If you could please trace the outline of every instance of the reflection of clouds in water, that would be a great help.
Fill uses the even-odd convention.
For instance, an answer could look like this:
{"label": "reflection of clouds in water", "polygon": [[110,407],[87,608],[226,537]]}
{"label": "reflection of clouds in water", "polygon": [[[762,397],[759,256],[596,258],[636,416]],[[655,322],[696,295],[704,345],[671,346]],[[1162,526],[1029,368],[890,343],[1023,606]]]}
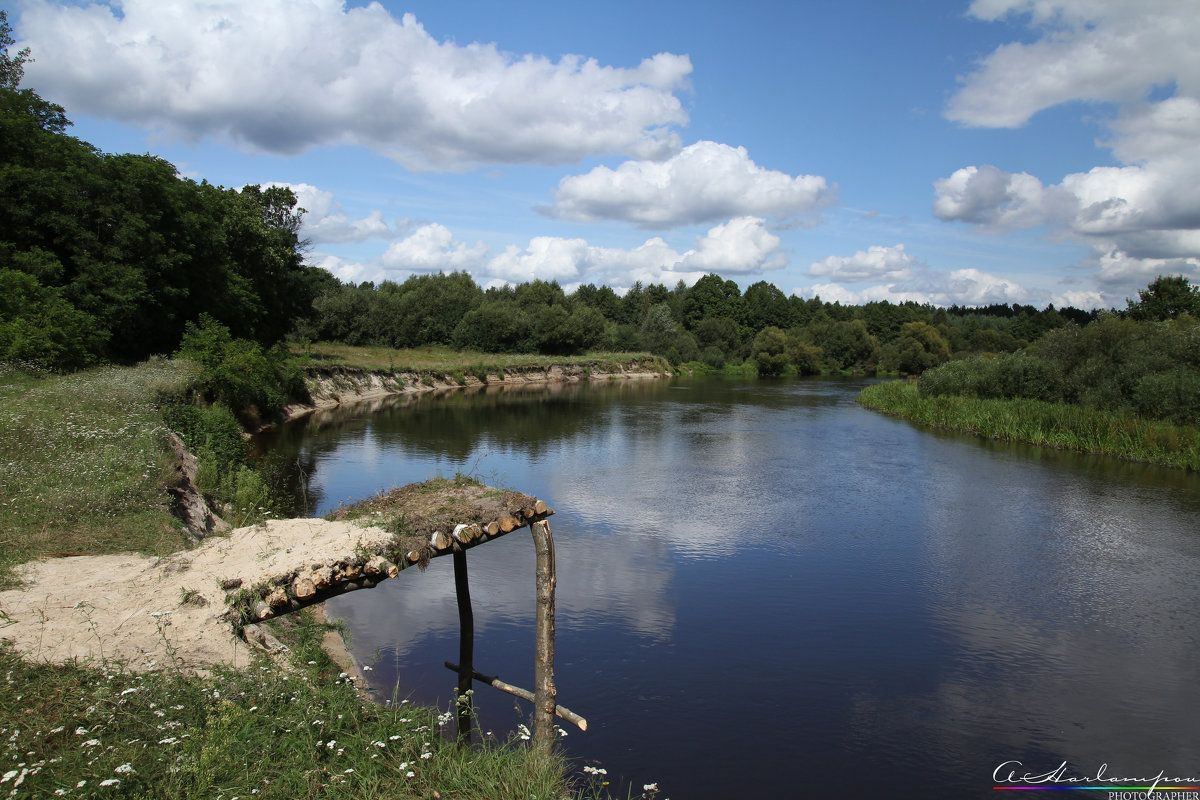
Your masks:
{"label": "reflection of clouds in water", "polygon": [[[674,571],[663,549],[652,546],[630,547],[612,535],[572,536],[566,531],[555,531],[557,579],[556,612],[558,629],[583,629],[615,620],[641,634],[661,641],[670,637],[675,624],[675,602],[669,591]],[[328,601],[328,614],[346,620],[357,658],[369,663],[375,650],[392,649],[401,658],[430,633],[457,632],[458,626],[452,559],[444,556],[431,561],[427,571],[407,570],[371,590],[356,592]],[[534,614],[534,550],[528,529],[524,528],[468,551],[469,579],[476,633],[482,633],[490,624],[513,623],[532,626]]]}
{"label": "reflection of clouds in water", "polygon": [[1194,517],[1179,513],[1168,492],[1149,485],[1115,486],[1083,472],[1044,468],[1022,459],[977,459],[938,471],[938,459],[926,460],[933,470],[920,481],[925,498],[928,570],[925,588],[932,596],[933,613],[955,656],[931,693],[911,696],[906,704],[859,697],[857,713],[877,726],[883,719],[900,728],[937,720],[930,734],[940,738],[946,754],[966,764],[981,757],[979,748],[989,748],[997,763],[1033,751],[1054,762],[1028,766],[1050,770],[1065,760],[1084,773],[1109,762],[1110,774],[1197,770],[1194,746],[1200,731],[1193,709],[1200,706],[1200,686],[1193,681],[1200,649],[1193,620],[1200,596],[1193,569],[1180,567],[1200,560]]}
{"label": "reflection of clouds in water", "polygon": [[657,406],[609,413],[609,423],[558,445],[555,461],[573,465],[571,472],[555,472],[549,478],[548,497],[561,498],[556,508],[592,528],[617,530],[630,547],[645,547],[648,541],[657,541],[687,558],[723,558],[734,554],[748,540],[775,535],[773,498],[797,505],[798,520],[805,500],[803,486],[784,487],[767,484],[767,464],[791,458],[800,437],[775,436],[781,426],[776,412],[752,406]]}

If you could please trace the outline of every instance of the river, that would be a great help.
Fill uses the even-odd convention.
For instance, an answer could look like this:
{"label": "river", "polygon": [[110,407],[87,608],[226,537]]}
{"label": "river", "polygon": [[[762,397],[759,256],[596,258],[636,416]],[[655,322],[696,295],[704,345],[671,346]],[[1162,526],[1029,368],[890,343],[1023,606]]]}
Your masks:
{"label": "river", "polygon": [[[562,744],[577,763],[603,768],[617,793],[656,781],[666,797],[984,797],[1011,778],[1059,771],[1039,785],[1066,786],[1069,777],[1144,786],[1147,778],[1200,775],[1200,475],[926,431],[860,408],[853,402],[863,380],[668,380],[414,398],[290,424],[259,439],[276,460],[303,468],[303,495],[315,515],[389,487],[460,472],[538,496],[552,506],[558,570],[556,675],[560,702],[589,718],[587,733],[570,728]],[[327,603],[330,614],[347,620],[356,656],[377,693],[447,706],[456,680],[441,664],[457,658],[457,628],[451,559],[435,559],[429,567]],[[469,551],[477,669],[532,687],[533,549],[529,535],[517,533]],[[486,686],[476,690],[482,727],[506,737],[531,709]]]}

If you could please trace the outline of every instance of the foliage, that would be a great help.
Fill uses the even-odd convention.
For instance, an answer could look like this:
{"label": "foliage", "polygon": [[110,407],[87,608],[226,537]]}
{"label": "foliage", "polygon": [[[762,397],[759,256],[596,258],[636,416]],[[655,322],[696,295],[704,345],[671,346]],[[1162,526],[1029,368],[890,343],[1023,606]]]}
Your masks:
{"label": "foliage", "polygon": [[197,323],[186,323],[178,355],[195,361],[203,366],[202,389],[207,400],[221,403],[243,415],[254,414],[270,418],[278,418],[289,399],[302,399],[308,397],[299,367],[289,361],[289,354],[285,346],[265,350],[256,342],[232,337],[228,328],[207,314],[201,314]]}
{"label": "foliage", "polygon": [[1072,323],[1050,331],[1025,352],[992,358],[980,357],[950,363],[924,373],[918,385],[925,397],[950,395],[985,398],[1025,398],[1070,403],[1122,414],[1136,414],[1181,425],[1200,425],[1200,324],[1188,315],[1161,321],[1146,317],[1141,320],[1106,312],[1083,328]]}
{"label": "foliage", "polygon": [[207,312],[238,335],[267,345],[278,340],[309,312],[321,271],[302,264],[295,196],[286,188],[245,187],[241,192],[180,178],[172,165],[153,156],[107,155],[63,132],[68,124],[62,109],[41,99],[31,90],[17,90],[23,55],[8,56],[9,35],[5,24],[2,37],[6,51],[0,66],[0,210],[6,224],[0,229],[0,268],[6,296],[15,299],[0,309],[0,356],[28,358],[54,371],[72,369],[105,360],[130,362],[177,348],[186,323]]}
{"label": "foliage", "polygon": [[570,792],[567,763],[560,757],[538,758],[515,736],[504,741],[488,735],[479,747],[461,748],[442,734],[452,715],[397,699],[386,706],[365,701],[351,679],[334,664],[319,645],[325,628],[306,619],[279,634],[290,640],[289,664],[259,660],[239,669],[219,667],[203,678],[167,665],[158,672],[134,673],[115,663],[59,666],[23,660],[8,647],[0,647],[0,668],[7,677],[0,685],[0,724],[6,753],[22,796],[198,798],[203,797],[318,798],[418,798],[438,795],[475,800],[567,796]]}
{"label": "foliage", "polygon": [[1050,403],[1025,398],[1012,399],[978,398],[953,395],[923,396],[914,385],[899,380],[869,386],[860,393],[859,402],[866,407],[922,424],[966,433],[989,439],[1027,443],[1040,446],[1095,454],[1192,470],[1200,470],[1200,429],[1193,425],[1183,427],[1164,422],[1068,403]]}
{"label": "foliage", "polygon": [[1200,319],[1200,287],[1192,286],[1183,276],[1159,276],[1144,290],[1139,291],[1139,302],[1128,301],[1128,315],[1137,320],[1167,320],[1186,314],[1195,319]]}
{"label": "foliage", "polygon": [[788,343],[787,336],[784,331],[779,328],[771,326],[763,329],[755,339],[752,348],[759,376],[777,376],[781,374],[789,362]]}

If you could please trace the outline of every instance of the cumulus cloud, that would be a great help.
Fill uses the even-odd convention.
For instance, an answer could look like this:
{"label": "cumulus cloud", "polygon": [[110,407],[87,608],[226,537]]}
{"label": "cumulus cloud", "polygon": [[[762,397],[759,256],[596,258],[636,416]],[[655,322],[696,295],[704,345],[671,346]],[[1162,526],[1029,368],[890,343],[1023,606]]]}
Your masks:
{"label": "cumulus cloud", "polygon": [[692,249],[680,254],[661,238],[655,237],[632,249],[611,248],[590,245],[584,240],[536,236],[524,250],[513,245],[487,263],[487,273],[513,283],[536,279],[555,279],[571,285],[587,282],[602,283],[617,288],[625,288],[636,282],[673,284],[681,280],[690,285],[709,272],[725,274],[749,274],[786,265],[779,238],[768,231],[761,218],[743,217],[715,226],[695,241]]}
{"label": "cumulus cloud", "polygon": [[316,146],[350,144],[366,146],[413,170],[458,170],[491,163],[563,164],[599,153],[627,152],[641,158],[665,158],[679,148],[674,126],[685,124],[688,118],[675,92],[685,87],[692,68],[688,56],[660,52],[629,68],[605,66],[592,59],[567,55],[555,61],[536,55],[513,55],[492,44],[439,42],[409,13],[398,20],[378,3],[347,9],[344,0],[254,0],[216,0],[163,3],[159,0],[137,0],[77,6],[30,0],[21,15],[19,30],[38,56],[27,68],[27,82],[71,110],[162,130],[188,138],[226,136],[250,149],[290,155]]}
{"label": "cumulus cloud", "polygon": [[432,223],[420,227],[405,239],[389,245],[381,259],[383,267],[390,269],[424,272],[467,270],[472,271],[479,269],[483,264],[488,252],[488,246],[481,241],[472,246],[454,239],[450,230],[443,225]]}
{"label": "cumulus cloud", "polygon": [[823,301],[859,305],[871,302],[888,301],[894,303],[910,301],[945,306],[955,305],[978,306],[994,304],[1031,303],[1037,299],[1036,294],[1010,279],[1000,277],[971,268],[941,273],[928,272],[909,282],[880,284],[853,290],[838,283],[815,284],[794,289],[792,293],[802,297],[819,296]]}
{"label": "cumulus cloud", "polygon": [[308,265],[318,267],[329,272],[343,282],[352,283],[382,280],[385,276],[378,262],[360,262],[347,259],[338,255],[322,252],[310,252],[305,255],[305,260]]}
{"label": "cumulus cloud", "polygon": [[781,240],[767,229],[763,218],[744,216],[711,228],[704,237],[697,239],[694,249],[681,258],[681,265],[686,270],[698,270],[703,273],[713,272],[721,274],[744,274],[757,273],[786,266],[786,258],[779,249]]}
{"label": "cumulus cloud", "polygon": [[871,246],[865,251],[858,251],[852,256],[847,257],[831,255],[810,265],[808,272],[814,276],[826,276],[838,280],[850,282],[892,280],[907,280],[913,276],[914,259],[906,252],[903,243],[891,247]]}
{"label": "cumulus cloud", "polygon": [[297,184],[274,182],[262,186],[283,186],[291,189],[297,198],[297,206],[305,211],[302,221],[301,235],[315,244],[330,243],[361,242],[373,238],[391,239],[403,234],[408,226],[408,219],[397,220],[394,227],[388,224],[383,218],[382,212],[373,209],[366,217],[350,220],[332,193],[306,183]]}
{"label": "cumulus cloud", "polygon": [[[1190,5],[1169,0],[1111,0],[1101,3],[1078,0],[976,0],[970,12],[982,19],[1023,18],[1038,36],[1033,42],[1004,44],[982,60],[948,104],[946,117],[969,126],[1018,127],[1042,109],[1073,101],[1115,103],[1117,112],[1107,124],[1112,136],[1102,142],[1121,163],[1063,176],[1059,183],[1047,185],[1028,173],[1003,172],[992,166],[967,166],[936,182],[933,211],[940,219],[964,221],[993,232],[1046,225],[1052,232],[1088,245],[1093,253],[1086,263],[1111,294],[1128,293],[1163,270],[1200,276],[1200,64],[1194,44],[1200,36],[1200,17]],[[1157,97],[1166,88],[1171,96]]]}
{"label": "cumulus cloud", "polygon": [[1173,0],[1110,0],[1106,2],[1083,2],[1079,0],[977,0],[969,9],[974,16],[988,21],[1027,16],[1030,27],[1042,34],[1035,42],[1005,44],[983,59],[975,71],[961,79],[963,85],[949,103],[945,116],[964,125],[988,127],[1021,127],[1039,110],[1075,100],[1124,103],[1143,99],[1150,88],[1176,83],[1181,94],[1193,96],[1200,90],[1200,64],[1195,57],[1195,43],[1200,36],[1200,17],[1190,5]]}
{"label": "cumulus cloud", "polygon": [[809,175],[792,176],[757,165],[743,148],[702,140],[687,147],[667,160],[626,161],[615,169],[600,165],[584,175],[568,176],[560,181],[553,206],[542,211],[555,217],[578,221],[621,220],[652,228],[711,222],[736,216],[789,217],[813,212],[832,202],[834,193],[824,177]]}

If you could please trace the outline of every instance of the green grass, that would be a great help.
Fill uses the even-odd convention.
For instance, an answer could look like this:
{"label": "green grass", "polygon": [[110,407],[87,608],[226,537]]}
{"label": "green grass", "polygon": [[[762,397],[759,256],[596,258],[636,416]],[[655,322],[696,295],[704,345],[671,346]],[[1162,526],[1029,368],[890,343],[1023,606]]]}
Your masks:
{"label": "green grass", "polygon": [[307,367],[337,367],[376,371],[410,372],[423,373],[430,372],[477,375],[481,372],[495,375],[503,371],[538,367],[575,365],[608,371],[615,367],[636,362],[647,368],[666,372],[669,368],[664,360],[649,353],[594,353],[578,356],[551,356],[535,354],[497,354],[457,350],[443,345],[401,350],[384,347],[354,346],[323,342],[304,346],[293,346],[293,353],[300,365]]}
{"label": "green grass", "polygon": [[181,392],[197,378],[198,368],[186,361],[154,359],[133,368],[106,367],[66,376],[33,377],[0,363],[0,586],[13,585],[12,566],[55,553],[108,553],[132,550],[159,555],[179,549],[186,541],[182,528],[170,514],[166,489],[175,480],[175,459],[167,444],[167,432],[154,402],[162,395]]}
{"label": "green grass", "polygon": [[536,758],[518,736],[504,741],[488,736],[480,747],[460,748],[444,736],[450,714],[412,706],[402,699],[384,706],[367,701],[319,646],[323,628],[306,619],[292,628],[289,669],[264,659],[241,670],[219,669],[203,678],[172,669],[139,675],[114,664],[91,666],[33,664],[0,646],[0,742],[5,778],[0,790],[28,797],[252,798],[424,798],[433,797],[490,800],[568,797],[568,766],[561,757]]}
{"label": "green grass", "polygon": [[1101,455],[1183,469],[1200,470],[1200,429],[1102,411],[1082,406],[1023,399],[1010,400],[966,398],[955,396],[920,397],[915,385],[894,381],[869,386],[860,393],[858,400],[865,407],[932,427],[957,431],[991,439],[1026,443],[1058,449]]}

